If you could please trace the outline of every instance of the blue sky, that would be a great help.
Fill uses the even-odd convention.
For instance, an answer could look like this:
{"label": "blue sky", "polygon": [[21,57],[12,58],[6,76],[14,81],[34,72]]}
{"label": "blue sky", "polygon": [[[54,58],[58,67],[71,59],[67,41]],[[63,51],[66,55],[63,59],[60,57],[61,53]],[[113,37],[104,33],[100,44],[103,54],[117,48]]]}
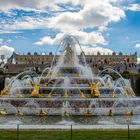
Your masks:
{"label": "blue sky", "polygon": [[140,0],[75,0],[59,0],[55,1],[49,0],[28,0],[30,1],[22,0],[0,0],[0,53],[8,56],[14,51],[21,54],[29,52],[33,53],[35,52],[42,53],[44,52],[49,53],[50,51],[55,52],[57,46],[63,37],[67,34],[71,34],[76,36],[81,44],[83,49],[87,53],[96,53],[99,51],[102,53],[109,53],[116,52],[131,53],[138,52],[138,57],[140,57]]}

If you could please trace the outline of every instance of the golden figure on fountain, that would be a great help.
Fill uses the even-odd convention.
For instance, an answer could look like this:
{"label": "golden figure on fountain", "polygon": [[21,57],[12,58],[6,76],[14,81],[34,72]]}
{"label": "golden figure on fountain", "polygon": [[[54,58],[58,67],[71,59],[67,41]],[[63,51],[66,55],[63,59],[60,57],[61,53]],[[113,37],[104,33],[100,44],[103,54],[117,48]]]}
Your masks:
{"label": "golden figure on fountain", "polygon": [[116,92],[114,90],[112,93],[112,98],[115,98],[116,96]]}
{"label": "golden figure on fountain", "polygon": [[41,109],[38,114],[40,117],[46,116],[48,114],[46,112]]}
{"label": "golden figure on fountain", "polygon": [[94,82],[90,84],[91,92],[91,97],[99,97],[100,96],[100,92],[98,86],[99,88],[99,82]]}
{"label": "golden figure on fountain", "polygon": [[24,114],[18,110],[16,115],[19,116],[23,116]]}
{"label": "golden figure on fountain", "polygon": [[0,111],[0,115],[6,115],[8,113],[6,111],[2,110]]}
{"label": "golden figure on fountain", "polygon": [[64,117],[69,117],[69,114],[66,110],[64,113]]}
{"label": "golden figure on fountain", "polygon": [[86,98],[83,92],[80,90],[80,98]]}
{"label": "golden figure on fountain", "polygon": [[19,98],[23,98],[25,96],[23,96],[21,91],[19,90],[17,97]]}
{"label": "golden figure on fountain", "polygon": [[125,88],[125,93],[123,94],[127,97],[131,96],[129,97],[135,97],[135,94],[132,88],[127,88],[129,87]]}
{"label": "golden figure on fountain", "polygon": [[92,116],[92,111],[91,113],[88,109],[84,114],[86,118],[87,117]]}
{"label": "golden figure on fountain", "polygon": [[48,96],[46,97],[51,98],[52,96],[52,92],[49,92]]}
{"label": "golden figure on fountain", "polygon": [[53,71],[49,71],[47,75],[48,78],[50,78],[52,74]]}
{"label": "golden figure on fountain", "polygon": [[132,109],[129,113],[129,111],[124,114],[128,116],[133,116],[133,111]]}
{"label": "golden figure on fountain", "polygon": [[38,84],[35,85],[30,97],[35,98],[42,98],[43,96],[39,93],[40,89],[40,85]]}
{"label": "golden figure on fountain", "polygon": [[5,96],[10,95],[10,88],[9,87],[5,87],[1,92],[0,96]]}
{"label": "golden figure on fountain", "polygon": [[64,98],[70,97],[69,96],[67,92],[66,91],[64,94]]}
{"label": "golden figure on fountain", "polygon": [[77,74],[77,77],[79,77],[81,76],[80,72],[77,72],[76,76]]}
{"label": "golden figure on fountain", "polygon": [[129,97],[130,96],[135,97],[135,94],[132,88],[127,88],[126,91]]}
{"label": "golden figure on fountain", "polygon": [[108,116],[113,116],[112,110],[110,109],[108,113]]}
{"label": "golden figure on fountain", "polygon": [[48,82],[45,82],[44,85],[46,87],[48,87]]}

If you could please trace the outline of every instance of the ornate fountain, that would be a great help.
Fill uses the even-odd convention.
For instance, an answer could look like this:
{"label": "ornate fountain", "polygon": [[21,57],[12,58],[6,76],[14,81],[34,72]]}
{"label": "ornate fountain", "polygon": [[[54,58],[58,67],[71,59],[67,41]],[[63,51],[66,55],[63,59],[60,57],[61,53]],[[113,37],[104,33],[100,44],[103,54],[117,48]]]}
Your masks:
{"label": "ornate fountain", "polygon": [[[56,60],[56,55],[55,55],[50,68],[45,68],[41,75],[37,75],[34,71],[25,71],[12,78],[8,80],[7,84],[4,89],[1,93],[0,98],[0,115],[17,115],[36,115],[40,116],[53,115],[61,115],[63,116],[78,115],[87,116],[85,117],[96,115],[105,115],[109,116],[118,115],[126,115],[131,116],[135,114],[139,114],[140,108],[140,99],[136,97],[130,85],[129,80],[124,79],[121,75],[112,69],[108,68],[96,76],[86,62],[85,57],[79,42],[76,37],[68,35],[69,36],[65,36],[58,47],[59,53],[60,51],[60,56],[58,60]],[[111,76],[107,74],[102,76],[102,73],[106,71],[116,73],[120,78],[114,81]],[[78,46],[81,50],[81,54],[78,54],[76,50]]]}

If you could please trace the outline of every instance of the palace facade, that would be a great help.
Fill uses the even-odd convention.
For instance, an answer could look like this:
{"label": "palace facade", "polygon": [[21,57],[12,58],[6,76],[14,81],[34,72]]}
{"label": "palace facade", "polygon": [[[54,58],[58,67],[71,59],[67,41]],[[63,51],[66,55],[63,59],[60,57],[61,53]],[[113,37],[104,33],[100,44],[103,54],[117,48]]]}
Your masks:
{"label": "palace facade", "polygon": [[[91,66],[95,71],[102,70],[106,67],[110,66],[111,67],[120,72],[122,72],[126,70],[131,71],[135,71],[137,62],[137,53],[131,54],[125,54],[121,53],[117,54],[114,52],[114,53],[106,55],[102,55],[99,53],[95,55],[94,54],[90,55],[85,55],[85,57],[87,64]],[[4,70],[10,73],[18,73],[28,68],[35,68],[40,71],[41,71],[46,67],[50,67],[53,59],[54,58],[54,54],[51,52],[48,54],[40,54],[36,53],[32,54],[31,53],[23,54],[21,55],[14,52],[8,60],[7,63],[4,68],[6,69]],[[57,63],[59,55],[56,55],[54,61],[53,65],[55,65]],[[83,58],[82,54],[81,53],[79,56],[78,54],[79,60],[82,64]]]}

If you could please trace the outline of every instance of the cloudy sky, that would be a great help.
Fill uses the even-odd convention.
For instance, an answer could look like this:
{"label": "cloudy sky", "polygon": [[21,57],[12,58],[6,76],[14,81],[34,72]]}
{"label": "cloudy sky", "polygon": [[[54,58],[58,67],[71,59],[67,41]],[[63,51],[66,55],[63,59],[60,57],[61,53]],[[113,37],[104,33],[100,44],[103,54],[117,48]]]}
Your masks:
{"label": "cloudy sky", "polygon": [[14,51],[21,54],[29,52],[33,53],[36,52],[40,53],[45,52],[55,52],[58,44],[65,34],[71,34],[76,36],[79,40],[82,46],[84,51],[88,53],[95,53],[99,51],[103,53],[121,52],[126,53],[131,53],[138,52],[138,57],[140,57],[140,0],[0,0],[0,54],[10,55]]}

